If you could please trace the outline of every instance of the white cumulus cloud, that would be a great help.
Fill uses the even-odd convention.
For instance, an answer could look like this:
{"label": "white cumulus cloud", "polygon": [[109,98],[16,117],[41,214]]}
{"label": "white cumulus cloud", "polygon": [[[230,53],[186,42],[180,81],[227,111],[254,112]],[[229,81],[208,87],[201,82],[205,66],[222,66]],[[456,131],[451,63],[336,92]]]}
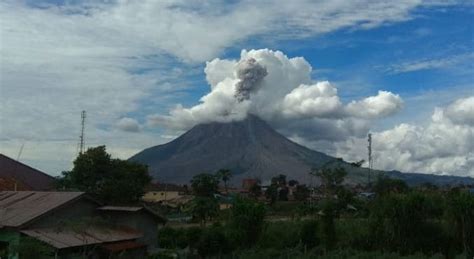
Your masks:
{"label": "white cumulus cloud", "polygon": [[331,85],[328,81],[324,81],[311,85],[301,85],[294,89],[284,97],[283,104],[283,114],[288,117],[305,117],[309,118],[314,117],[335,117],[340,111],[342,104],[337,94],[337,89]]}
{"label": "white cumulus cloud", "polygon": [[379,91],[377,96],[368,97],[360,101],[353,101],[349,104],[348,104],[346,109],[348,113],[354,116],[361,117],[372,118],[385,117],[393,114],[400,110],[403,106],[403,101],[399,95],[390,92],[384,91]]}
{"label": "white cumulus cloud", "polygon": [[[248,113],[255,114],[268,122],[283,132],[287,131],[302,138],[311,138],[333,140],[339,140],[352,136],[359,136],[365,134],[373,120],[392,115],[402,108],[403,101],[398,95],[385,91],[381,91],[375,96],[345,104],[339,98],[337,88],[328,81],[315,82],[311,78],[312,67],[303,57],[288,58],[283,52],[266,49],[241,51],[240,60],[226,60],[216,59],[207,63],[205,70],[206,77],[210,85],[210,92],[201,98],[200,103],[192,107],[187,108],[180,105],[170,111],[168,115],[157,114],[149,116],[149,124],[159,125],[179,130],[186,130],[197,124],[213,121],[225,122],[244,119]],[[245,99],[235,95],[241,92],[242,77],[249,84]],[[315,128],[319,134],[314,134]]]}
{"label": "white cumulus cloud", "polygon": [[[375,165],[377,169],[391,170],[395,169],[408,172],[434,173],[455,175],[474,176],[474,128],[471,123],[472,119],[472,108],[470,111],[474,97],[460,98],[445,107],[436,107],[430,121],[424,126],[420,126],[403,123],[391,129],[373,133],[373,151],[375,155]],[[366,152],[366,138],[352,138],[336,144],[337,149],[336,154],[351,160],[363,159]]]}
{"label": "white cumulus cloud", "polygon": [[443,113],[444,113],[441,119],[445,117],[450,120],[455,124],[466,125],[474,126],[474,96],[470,97],[464,98],[457,100],[446,108]]}

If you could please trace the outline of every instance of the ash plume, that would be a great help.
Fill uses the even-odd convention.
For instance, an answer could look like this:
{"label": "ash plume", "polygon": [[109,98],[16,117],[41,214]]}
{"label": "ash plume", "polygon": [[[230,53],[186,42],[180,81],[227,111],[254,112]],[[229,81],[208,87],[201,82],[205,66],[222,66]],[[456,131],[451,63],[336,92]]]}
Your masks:
{"label": "ash plume", "polygon": [[250,99],[250,93],[257,90],[260,84],[263,79],[268,73],[266,68],[258,63],[254,58],[250,58],[239,62],[236,73],[237,77],[240,81],[236,83],[236,88],[234,96],[240,102]]}

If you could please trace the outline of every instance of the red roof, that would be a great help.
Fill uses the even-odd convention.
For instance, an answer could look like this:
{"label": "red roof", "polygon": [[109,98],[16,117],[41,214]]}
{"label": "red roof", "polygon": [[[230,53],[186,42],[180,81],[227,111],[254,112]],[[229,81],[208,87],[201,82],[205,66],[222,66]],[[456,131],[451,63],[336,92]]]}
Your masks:
{"label": "red roof", "polygon": [[4,190],[15,191],[9,188],[14,188],[11,183],[17,182],[17,190],[44,191],[53,189],[54,185],[54,178],[47,174],[22,163],[8,157],[0,153],[0,179],[3,179],[3,181],[11,184],[4,184],[0,186],[0,191],[6,191]]}

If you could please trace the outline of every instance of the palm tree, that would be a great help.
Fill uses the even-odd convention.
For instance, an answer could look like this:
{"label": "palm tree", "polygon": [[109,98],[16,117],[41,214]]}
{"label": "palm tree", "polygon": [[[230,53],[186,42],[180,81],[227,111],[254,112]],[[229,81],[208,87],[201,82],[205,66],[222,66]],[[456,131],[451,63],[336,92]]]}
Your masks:
{"label": "palm tree", "polygon": [[227,194],[227,183],[230,179],[232,176],[232,174],[230,170],[228,169],[220,169],[216,174],[224,183],[225,190]]}

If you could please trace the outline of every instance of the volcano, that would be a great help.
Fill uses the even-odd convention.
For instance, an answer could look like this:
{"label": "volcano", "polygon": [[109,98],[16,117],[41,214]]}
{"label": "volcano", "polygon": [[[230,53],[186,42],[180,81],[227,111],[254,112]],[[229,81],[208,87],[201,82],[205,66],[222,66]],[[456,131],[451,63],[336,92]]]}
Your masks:
{"label": "volcano", "polygon": [[131,157],[130,160],[148,165],[150,174],[158,181],[178,183],[188,183],[193,176],[200,173],[213,173],[223,168],[230,169],[233,174],[232,181],[237,182],[245,178],[257,178],[264,182],[279,174],[286,174],[288,179],[293,179],[303,182],[311,181],[309,173],[312,168],[320,167],[331,162],[339,163],[340,160],[322,153],[307,148],[291,141],[273,129],[264,121],[253,115],[248,115],[245,120],[226,123],[215,122],[197,125],[181,136],[166,144],[148,148]]}
{"label": "volcano", "polygon": [[[276,131],[264,121],[254,115],[249,115],[244,120],[225,123],[215,122],[197,125],[179,137],[168,143],[148,148],[133,156],[129,160],[148,165],[150,175],[156,180],[162,182],[182,184],[188,184],[194,175],[202,173],[214,173],[220,169],[230,169],[232,173],[231,184],[237,185],[245,178],[258,178],[264,183],[268,183],[272,177],[281,174],[287,175],[287,180],[295,179],[301,183],[307,183],[319,184],[319,179],[308,174],[312,168],[319,168],[323,166],[342,167],[349,173],[346,179],[346,184],[367,184],[368,169],[354,166],[340,159],[329,156],[321,152],[312,150],[293,142]],[[409,183],[418,184],[428,182],[441,185],[446,184],[474,183],[474,179],[466,177],[444,176],[402,173],[395,171],[387,172],[372,170],[372,180],[382,173],[388,176],[405,180]]]}

